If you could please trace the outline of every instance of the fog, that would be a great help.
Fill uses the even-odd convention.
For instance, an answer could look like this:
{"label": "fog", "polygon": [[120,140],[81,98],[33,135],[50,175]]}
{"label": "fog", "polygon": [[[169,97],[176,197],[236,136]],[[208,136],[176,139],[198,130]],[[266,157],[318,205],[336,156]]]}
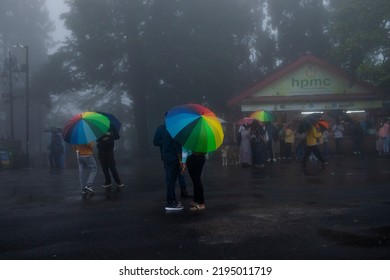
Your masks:
{"label": "fog", "polygon": [[49,50],[49,54],[52,54],[56,52],[60,46],[62,46],[64,43],[65,38],[70,35],[70,31],[66,29],[64,25],[64,21],[60,19],[60,15],[65,12],[69,11],[69,9],[64,0],[46,0],[46,6],[48,10],[50,19],[52,20],[55,26],[55,31],[51,33],[51,35],[55,43]]}
{"label": "fog", "polygon": [[[2,75],[0,107],[0,138],[15,140],[19,152],[43,156],[47,151],[47,133],[42,132],[52,127],[61,129],[74,114],[85,111],[103,111],[115,114],[123,123],[121,147],[125,154],[143,153],[147,155],[157,150],[150,144],[155,128],[164,121],[164,113],[173,106],[188,103],[207,104],[220,117],[232,124],[244,115],[239,105],[228,105],[229,100],[264,80],[277,71],[309,53],[340,68],[351,77],[351,85],[358,81],[363,81],[383,92],[390,92],[388,72],[390,68],[388,30],[390,9],[387,1],[352,1],[319,0],[299,1],[272,0],[228,0],[166,1],[144,0],[122,1],[84,0],[47,0],[43,7],[40,0],[0,1],[0,71]],[[64,20],[59,19],[65,13]]]}

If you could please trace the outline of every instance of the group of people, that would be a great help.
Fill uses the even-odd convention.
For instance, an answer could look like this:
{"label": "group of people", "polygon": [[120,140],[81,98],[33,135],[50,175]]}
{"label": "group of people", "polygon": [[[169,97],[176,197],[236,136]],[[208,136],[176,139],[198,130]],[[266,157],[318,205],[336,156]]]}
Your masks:
{"label": "group of people", "polygon": [[[180,211],[184,209],[184,207],[180,201],[176,198],[176,193],[175,189],[177,180],[181,181],[181,198],[194,198],[190,205],[190,211],[199,211],[205,209],[204,191],[201,179],[202,172],[206,159],[204,153],[194,152],[183,147],[176,141],[171,136],[167,130],[165,124],[163,124],[157,128],[152,143],[160,148],[161,159],[163,163],[165,171],[165,178],[167,190],[166,195],[166,200],[165,211]],[[188,170],[189,175],[193,183],[193,196],[187,192],[183,177],[186,170]]]}
{"label": "group of people", "polygon": [[[118,131],[113,127],[111,126],[107,133],[98,139],[97,140],[98,157],[105,179],[105,183],[101,186],[107,190],[111,190],[112,186],[111,174],[117,186],[117,191],[119,191],[125,186],[122,182],[117,171],[114,153],[115,141],[120,138]],[[76,153],[79,171],[79,180],[81,188],[81,193],[83,197],[94,195],[93,185],[97,172],[97,164],[93,155],[93,150],[94,142],[86,144],[73,145],[73,148]]]}
{"label": "group of people", "polygon": [[[204,153],[200,153],[189,150],[182,146],[171,137],[166,128],[165,123],[157,128],[152,143],[160,148],[161,160],[163,161],[165,172],[165,179],[167,188],[166,193],[166,200],[165,211],[179,211],[185,208],[177,198],[175,190],[176,181],[179,181],[181,192],[180,194],[181,198],[193,198],[191,205],[190,210],[197,211],[205,209],[203,184],[202,186],[201,175],[206,158]],[[108,132],[100,138],[96,140],[98,153],[98,157],[105,179],[105,183],[101,186],[108,191],[112,189],[112,176],[119,192],[125,186],[122,182],[117,171],[114,153],[115,141],[120,138],[119,134],[115,128],[111,126]],[[76,153],[79,171],[79,180],[81,188],[81,193],[84,198],[94,195],[93,185],[97,172],[97,164],[94,158],[93,153],[94,141],[87,144],[72,145]],[[187,190],[187,185],[184,175],[187,169],[194,187],[192,196]]]}
{"label": "group of people", "polygon": [[293,128],[291,124],[286,124],[279,130],[271,123],[262,123],[255,120],[249,124],[247,123],[240,126],[238,130],[239,140],[239,162],[244,167],[252,166],[259,167],[264,167],[266,162],[274,162],[276,161],[274,149],[276,140],[278,139],[280,144],[280,159],[292,159],[294,141],[296,137]]}
{"label": "group of people", "polygon": [[[280,143],[280,158],[288,160],[293,159],[293,148],[295,147],[296,157],[302,160],[301,165],[304,174],[307,174],[307,162],[310,156],[314,155],[321,163],[323,169],[328,164],[326,160],[329,156],[329,129],[334,134],[336,155],[342,155],[342,151],[344,132],[344,126],[339,120],[330,128],[325,127],[318,124],[311,125],[309,129],[302,133],[296,132],[292,124],[284,124],[279,130],[270,123],[253,122],[249,124],[245,123],[239,127],[239,149],[238,162],[244,167],[253,166],[263,168],[265,163],[276,161],[274,151],[274,144],[277,139]],[[154,136],[153,144],[159,147],[162,161],[165,169],[166,193],[165,211],[179,211],[185,208],[177,198],[175,190],[176,181],[180,181],[180,198],[193,198],[190,210],[197,211],[205,209],[204,191],[201,179],[201,175],[206,159],[205,154],[191,151],[182,146],[172,138],[164,124],[157,128]],[[124,186],[119,177],[116,167],[114,155],[114,141],[119,139],[119,134],[111,127],[107,133],[97,140],[98,157],[105,177],[105,182],[102,187],[107,189],[112,187],[111,174],[119,191]],[[77,153],[80,184],[82,188],[82,195],[94,194],[92,186],[97,172],[97,166],[93,156],[93,143],[82,145],[74,145],[74,149]],[[385,120],[378,131],[377,147],[380,154],[389,152],[389,141],[390,129],[389,120]],[[361,144],[364,133],[359,123],[351,122],[349,129],[352,137],[354,154],[361,154]],[[189,194],[184,174],[187,169],[193,184],[193,195]],[[229,147],[224,145],[221,150],[222,154],[222,165],[227,165],[227,159]]]}
{"label": "group of people", "polygon": [[[275,161],[274,146],[275,142],[279,140],[280,148],[279,159],[286,160],[291,160],[294,156],[294,152],[296,158],[302,160],[302,166],[305,174],[306,166],[306,162],[312,154],[322,163],[323,169],[327,163],[327,158],[329,158],[329,136],[331,132],[335,142],[335,152],[334,156],[343,156],[343,141],[345,129],[344,125],[339,119],[330,127],[325,126],[318,124],[314,124],[304,131],[300,131],[291,123],[284,124],[278,129],[270,123],[262,123],[255,120],[249,124],[243,124],[238,128],[239,158],[240,164],[244,167],[252,166],[259,167],[264,167],[266,162]],[[352,137],[353,149],[353,154],[361,154],[362,150],[362,141],[364,134],[362,127],[358,122],[350,122],[348,127]],[[389,134],[389,127],[388,122],[383,125],[381,136],[382,141],[378,144],[385,151],[390,148],[383,143],[387,143],[385,139]]]}
{"label": "group of people", "polygon": [[254,120],[251,124],[245,123],[239,127],[238,133],[239,137],[239,162],[243,167],[247,167],[251,165],[258,167],[264,167],[265,163],[272,161],[276,161],[274,153],[274,143],[275,127],[270,123],[264,124]]}

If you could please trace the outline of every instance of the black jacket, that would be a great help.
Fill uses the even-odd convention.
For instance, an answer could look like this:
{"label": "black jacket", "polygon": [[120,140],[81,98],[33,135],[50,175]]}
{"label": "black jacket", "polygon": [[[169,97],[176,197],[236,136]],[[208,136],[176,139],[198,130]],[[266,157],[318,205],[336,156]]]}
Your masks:
{"label": "black jacket", "polygon": [[181,151],[182,151],[181,145],[172,138],[166,128],[165,124],[160,126],[156,129],[156,130],[153,141],[153,144],[160,147],[161,159],[167,163],[179,162],[179,157],[177,156],[181,155]]}
{"label": "black jacket", "polygon": [[109,150],[113,150],[115,145],[115,140],[117,140],[120,138],[119,134],[115,128],[111,126],[108,132],[97,140],[97,146],[98,150],[105,151]]}

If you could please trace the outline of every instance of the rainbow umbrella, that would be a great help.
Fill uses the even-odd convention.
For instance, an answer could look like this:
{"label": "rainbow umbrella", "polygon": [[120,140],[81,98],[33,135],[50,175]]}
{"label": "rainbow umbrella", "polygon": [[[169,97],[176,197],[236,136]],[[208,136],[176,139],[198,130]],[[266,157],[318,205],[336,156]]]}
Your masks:
{"label": "rainbow umbrella", "polygon": [[71,144],[86,144],[99,138],[105,134],[108,130],[110,126],[110,122],[108,118],[101,114],[94,112],[83,112],[72,117],[65,126],[62,134],[65,141]]}
{"label": "rainbow umbrella", "polygon": [[273,120],[273,116],[270,112],[262,110],[261,110],[253,112],[249,116],[249,118],[252,118],[257,120],[261,122],[271,122]]}
{"label": "rainbow umbrella", "polygon": [[98,111],[96,113],[106,116],[109,120],[111,125],[115,128],[118,134],[119,134],[121,126],[122,125],[118,118],[114,115],[109,113]]}
{"label": "rainbow umbrella", "polygon": [[248,117],[243,117],[245,118],[242,118],[235,123],[239,125],[249,124],[254,123],[252,122],[256,119]]}
{"label": "rainbow umbrella", "polygon": [[209,109],[199,104],[183,104],[185,105],[176,106],[169,110],[166,115],[165,120],[166,126],[169,133],[172,137],[174,139],[184,147],[192,151],[206,153],[217,150],[223,142],[224,136],[221,124],[217,116]]}

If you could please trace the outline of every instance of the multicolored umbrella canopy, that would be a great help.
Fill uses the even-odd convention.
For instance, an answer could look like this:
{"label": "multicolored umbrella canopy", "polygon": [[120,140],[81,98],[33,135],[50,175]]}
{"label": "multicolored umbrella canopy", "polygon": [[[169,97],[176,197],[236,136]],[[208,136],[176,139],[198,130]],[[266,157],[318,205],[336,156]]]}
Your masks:
{"label": "multicolored umbrella canopy", "polygon": [[63,137],[65,141],[71,144],[86,144],[99,138],[105,134],[108,130],[110,126],[110,120],[105,116],[101,114],[94,112],[83,112],[72,117],[69,121],[65,126],[63,130]]}
{"label": "multicolored umbrella canopy", "polygon": [[329,123],[326,121],[322,119],[320,119],[317,123],[317,124],[326,129],[329,129]]}
{"label": "multicolored umbrella canopy", "polygon": [[166,127],[172,138],[186,148],[192,151],[206,153],[217,150],[221,145],[224,139],[224,135],[221,124],[218,118],[210,109],[198,104],[183,104],[185,105],[176,106],[169,110],[165,118]]}
{"label": "multicolored umbrella canopy", "polygon": [[117,131],[118,133],[120,132],[121,124],[121,123],[118,118],[114,115],[109,113],[99,111],[95,112],[101,114],[105,116],[109,119],[110,123],[110,125],[114,127]]}
{"label": "multicolored umbrella canopy", "polygon": [[249,124],[254,123],[252,122],[256,119],[248,117],[243,117],[245,118],[242,118],[236,122],[239,125]]}
{"label": "multicolored umbrella canopy", "polygon": [[249,118],[252,118],[257,120],[261,122],[269,122],[273,121],[273,116],[270,112],[262,110],[261,110],[253,112],[249,116]]}

